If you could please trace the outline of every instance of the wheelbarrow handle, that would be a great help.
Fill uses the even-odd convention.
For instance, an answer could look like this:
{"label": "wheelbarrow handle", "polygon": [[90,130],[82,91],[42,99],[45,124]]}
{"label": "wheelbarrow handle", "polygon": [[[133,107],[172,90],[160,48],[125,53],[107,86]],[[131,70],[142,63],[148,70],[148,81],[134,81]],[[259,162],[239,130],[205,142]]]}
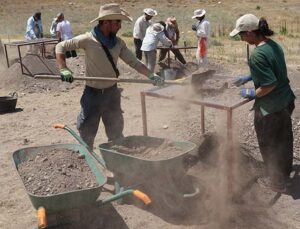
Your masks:
{"label": "wheelbarrow handle", "polygon": [[88,145],[85,143],[83,139],[70,128],[67,125],[63,124],[54,124],[53,127],[56,128],[64,129],[68,131],[76,140],[86,148],[95,159],[96,160],[107,170],[105,162],[101,159],[99,157],[92,149],[89,149]]}
{"label": "wheelbarrow handle", "polygon": [[103,200],[101,200],[101,204],[103,205],[109,203],[113,201],[121,198],[128,195],[133,195],[137,198],[144,202],[145,205],[149,205],[152,202],[149,196],[146,194],[138,190],[131,189],[127,189],[129,190],[121,191]]}
{"label": "wheelbarrow handle", "polygon": [[46,228],[47,226],[46,215],[46,211],[44,207],[39,207],[37,211],[38,224],[38,228]]}

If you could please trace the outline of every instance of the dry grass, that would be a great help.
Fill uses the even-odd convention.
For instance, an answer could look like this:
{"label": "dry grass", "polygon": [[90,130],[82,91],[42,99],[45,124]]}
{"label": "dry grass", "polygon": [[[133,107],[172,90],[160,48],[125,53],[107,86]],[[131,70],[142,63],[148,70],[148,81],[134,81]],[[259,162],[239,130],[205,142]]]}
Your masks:
{"label": "dry grass", "polygon": [[[191,25],[196,21],[190,18],[193,14],[194,9],[202,7],[206,9],[208,18],[212,26],[212,37],[210,41],[209,57],[217,61],[224,61],[230,64],[244,64],[246,56],[246,44],[235,40],[229,39],[228,34],[234,26],[236,18],[245,13],[253,13],[259,17],[263,16],[267,18],[271,28],[278,34],[275,38],[281,43],[285,51],[288,63],[293,64],[299,63],[300,41],[300,17],[298,12],[300,11],[300,5],[298,0],[268,0],[260,1],[256,0],[228,1],[204,0],[196,1],[192,0],[186,1],[172,0],[164,1],[139,1],[133,0],[125,1],[114,1],[121,4],[132,16],[135,19],[142,14],[143,7],[153,7],[160,13],[155,17],[155,21],[164,20],[171,15],[176,16],[181,32],[181,44],[184,40],[190,45],[195,45],[196,41],[194,33],[191,29]],[[88,22],[97,16],[100,4],[108,3],[107,2],[95,0],[76,0],[70,1],[60,0],[30,0],[30,6],[27,0],[1,0],[0,5],[0,38],[5,39],[22,39],[26,25],[27,18],[36,10],[41,10],[45,34],[49,35],[49,28],[53,17],[59,12],[64,12],[66,17],[72,24],[73,30],[76,35],[90,30],[92,25]],[[123,22],[120,34],[131,34],[134,23]],[[131,37],[123,37],[127,42],[128,46],[132,47],[132,41]],[[284,34],[280,34],[283,28],[285,29]],[[188,56],[193,57],[193,50]]]}

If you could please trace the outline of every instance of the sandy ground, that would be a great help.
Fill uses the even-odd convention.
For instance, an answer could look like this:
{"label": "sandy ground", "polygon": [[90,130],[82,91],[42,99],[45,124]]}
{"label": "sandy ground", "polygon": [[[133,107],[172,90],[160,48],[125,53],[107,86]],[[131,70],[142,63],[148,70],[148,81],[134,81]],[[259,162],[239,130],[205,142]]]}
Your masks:
{"label": "sandy ground", "polygon": [[[226,172],[223,171],[225,151],[223,139],[220,146],[216,150],[219,156],[215,164],[211,166],[201,161],[190,171],[201,182],[200,187],[205,187],[206,192],[199,199],[191,201],[198,207],[191,207],[187,217],[176,217],[164,211],[159,211],[144,207],[136,202],[120,204],[117,201],[103,207],[97,207],[74,213],[69,218],[84,217],[89,224],[78,223],[78,228],[211,228],[300,228],[300,187],[299,174],[295,173],[295,189],[293,195],[283,195],[270,207],[266,206],[276,194],[255,183],[249,187],[241,200],[237,202],[227,201],[225,197],[226,191]],[[84,85],[80,82],[69,84],[58,81],[37,81],[21,75],[19,65],[15,64],[9,69],[3,68],[1,76],[1,94],[5,95],[10,92],[17,91],[19,95],[16,112],[0,115],[0,182],[1,186],[0,195],[0,228],[36,228],[37,223],[36,212],[31,203],[16,169],[12,156],[13,152],[23,148],[63,143],[76,143],[75,139],[64,130],[56,130],[51,126],[56,123],[64,123],[76,131],[76,118],[80,109],[79,102]],[[200,106],[148,97],[147,96],[148,132],[150,136],[166,138],[176,141],[184,141],[189,139],[195,134],[200,134]],[[261,162],[252,123],[253,115],[250,111],[251,102],[234,111],[235,147],[238,152],[243,152],[243,156],[239,157],[236,174],[241,180],[245,180],[252,176],[261,167]],[[125,136],[143,134],[141,112],[140,91],[151,89],[153,85],[134,84],[119,84],[124,89],[122,93],[122,107],[124,111],[125,125],[124,132]],[[222,137],[225,133],[225,123],[226,117],[224,112],[211,109],[206,109],[206,130],[216,132]],[[214,94],[204,99],[225,104],[240,101],[237,89],[232,88],[220,95]],[[299,163],[300,154],[299,149],[299,138],[300,112],[298,103],[293,117],[295,140],[295,164]],[[300,95],[300,72],[292,65],[289,69],[291,81],[296,94]],[[180,98],[195,98],[196,95],[190,94],[192,88],[184,89],[169,88],[166,93],[174,93]],[[122,77],[140,78],[136,73],[121,64]],[[70,63],[74,71],[78,74],[82,73],[82,59],[76,59]],[[95,142],[99,144],[107,141],[102,123]],[[99,198],[104,198],[108,194],[102,193]],[[128,173],[136,173],[129,168]]]}

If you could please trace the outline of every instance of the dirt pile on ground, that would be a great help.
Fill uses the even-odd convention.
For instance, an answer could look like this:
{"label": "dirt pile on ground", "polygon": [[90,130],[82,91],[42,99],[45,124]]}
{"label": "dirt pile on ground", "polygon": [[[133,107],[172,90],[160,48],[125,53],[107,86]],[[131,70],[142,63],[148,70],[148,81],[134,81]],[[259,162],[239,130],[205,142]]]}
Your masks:
{"label": "dirt pile on ground", "polygon": [[19,173],[28,192],[37,195],[46,196],[60,193],[97,187],[97,181],[90,168],[84,158],[84,156],[77,151],[66,149],[60,149],[57,148],[53,149],[47,149],[39,151],[36,155],[29,155],[29,158],[25,161],[19,164],[18,169]]}
{"label": "dirt pile on ground", "polygon": [[[55,92],[65,91],[73,88],[78,85],[82,85],[82,82],[76,82],[72,84],[66,83],[59,80],[48,80],[36,79],[32,76],[39,74],[46,75],[59,75],[59,71],[56,65],[55,59],[48,59],[35,55],[26,55],[22,60],[24,72],[30,76],[22,74],[21,70],[21,66],[19,62],[14,63],[9,67],[0,72],[0,90],[7,93],[12,92],[29,93],[54,91]],[[77,71],[75,72],[80,71],[82,72],[83,67],[80,69],[80,61],[75,62]]]}

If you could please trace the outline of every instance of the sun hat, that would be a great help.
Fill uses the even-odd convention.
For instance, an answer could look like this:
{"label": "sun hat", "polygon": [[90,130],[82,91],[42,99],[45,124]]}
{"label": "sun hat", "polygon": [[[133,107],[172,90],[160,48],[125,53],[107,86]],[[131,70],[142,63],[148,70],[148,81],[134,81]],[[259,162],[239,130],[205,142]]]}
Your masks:
{"label": "sun hat", "polygon": [[63,16],[64,16],[63,13],[58,13],[56,16],[55,20],[57,21],[57,20]]}
{"label": "sun hat", "polygon": [[150,16],[152,16],[152,17],[157,15],[157,11],[153,9],[149,8],[145,8],[143,11],[144,13]]}
{"label": "sun hat", "polygon": [[119,6],[121,5],[114,3],[109,3],[111,4],[106,4],[102,6],[100,6],[99,14],[97,18],[93,19],[90,23],[101,20],[123,20],[132,21],[132,19],[128,13]]}
{"label": "sun hat", "polygon": [[194,11],[194,16],[193,14],[192,19],[199,17],[201,17],[205,15],[206,13],[207,12],[203,9],[198,9]]}
{"label": "sun hat", "polygon": [[244,31],[253,31],[258,29],[259,27],[259,20],[255,15],[251,14],[246,14],[242,16],[236,21],[236,26],[234,30],[229,34],[231,37],[235,36],[241,32]]}
{"label": "sun hat", "polygon": [[158,23],[154,23],[154,25],[153,23],[151,27],[150,27],[153,32],[159,33],[163,31],[164,30],[164,26],[162,24]]}

